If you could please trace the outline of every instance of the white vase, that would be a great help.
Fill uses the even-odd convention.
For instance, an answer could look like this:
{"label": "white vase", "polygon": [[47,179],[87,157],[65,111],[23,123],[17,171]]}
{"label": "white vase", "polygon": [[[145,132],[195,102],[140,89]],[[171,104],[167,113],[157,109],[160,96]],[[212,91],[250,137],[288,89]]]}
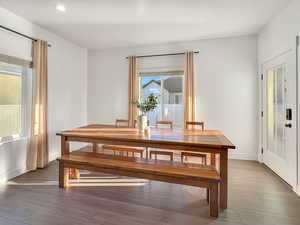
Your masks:
{"label": "white vase", "polygon": [[147,116],[145,115],[139,115],[137,119],[137,126],[139,131],[141,132],[145,132],[145,130],[147,126]]}

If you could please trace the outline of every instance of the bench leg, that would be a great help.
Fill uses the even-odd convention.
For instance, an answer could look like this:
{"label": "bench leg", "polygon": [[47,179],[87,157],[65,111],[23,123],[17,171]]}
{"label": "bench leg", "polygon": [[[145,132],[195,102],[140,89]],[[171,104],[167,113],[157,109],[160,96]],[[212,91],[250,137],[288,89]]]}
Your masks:
{"label": "bench leg", "polygon": [[75,168],[71,168],[70,171],[70,178],[73,179],[80,179],[80,175],[79,170]]}
{"label": "bench leg", "polygon": [[69,182],[69,170],[67,167],[66,169],[64,165],[60,160],[59,165],[59,187],[62,188],[66,188],[68,186]]}
{"label": "bench leg", "polygon": [[209,193],[209,198],[210,212],[210,216],[214,217],[218,217],[219,211],[219,206],[218,195],[219,197],[218,183],[212,183],[214,184],[210,184]]}

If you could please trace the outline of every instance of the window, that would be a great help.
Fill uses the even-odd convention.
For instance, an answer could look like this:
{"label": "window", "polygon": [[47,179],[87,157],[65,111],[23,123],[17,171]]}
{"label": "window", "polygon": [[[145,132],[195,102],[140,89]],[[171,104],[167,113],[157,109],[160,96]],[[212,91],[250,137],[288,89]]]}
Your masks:
{"label": "window", "polygon": [[141,101],[144,101],[151,93],[158,97],[159,103],[158,107],[153,111],[148,114],[150,125],[154,125],[157,120],[169,120],[173,122],[175,127],[182,127],[183,123],[183,71],[181,76],[176,73],[176,75],[171,75],[170,72],[165,75],[160,71],[157,76],[153,73],[150,73],[147,75],[140,76],[140,90],[139,92]]}
{"label": "window", "polygon": [[23,66],[0,62],[0,142],[7,141],[17,138],[24,135],[26,125],[24,119],[26,108],[25,106],[26,88],[28,86],[25,78],[27,77],[26,75],[29,69]]}
{"label": "window", "polygon": [[267,70],[267,136],[267,146],[270,151],[278,155],[283,158],[285,157],[285,144],[286,134],[285,130],[286,112],[286,92],[287,88],[286,77],[286,69],[285,64],[277,67],[273,68]]}

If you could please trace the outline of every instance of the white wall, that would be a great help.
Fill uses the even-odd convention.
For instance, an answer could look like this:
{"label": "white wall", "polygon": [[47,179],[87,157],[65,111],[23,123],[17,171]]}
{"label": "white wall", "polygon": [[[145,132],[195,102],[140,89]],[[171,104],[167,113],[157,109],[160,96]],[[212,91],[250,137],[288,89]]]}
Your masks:
{"label": "white wall", "polygon": [[[162,45],[147,46],[132,48],[118,48],[101,52],[97,51],[88,51],[88,84],[87,95],[88,99],[87,116],[88,123],[113,123],[116,118],[127,118],[128,112],[128,62],[125,57],[131,55],[156,54],[161,53],[180,52],[189,50],[200,51],[195,60],[196,64],[196,87],[197,109],[197,119],[205,121],[207,129],[216,129],[220,130],[237,146],[237,150],[231,152],[231,157],[233,158],[257,160],[257,118],[258,114],[257,61],[257,50],[256,36],[246,36],[242,37],[230,38]],[[174,56],[172,57],[164,57],[143,59],[140,63],[143,71],[148,70],[159,70],[162,68],[178,69],[183,68],[183,56]]]}
{"label": "white wall", "polygon": [[[7,26],[20,32],[39,39],[47,40],[52,46],[49,50],[49,82],[48,86],[49,90],[48,97],[49,104],[48,108],[49,118],[49,148],[50,160],[54,160],[60,153],[60,140],[55,134],[61,130],[75,127],[86,124],[86,82],[87,60],[87,51],[21,18],[0,7],[0,17],[1,25]],[[26,138],[18,141],[0,145],[0,180],[4,180],[18,175],[25,171],[26,167]],[[31,59],[31,42],[28,40],[8,32],[0,29],[0,53],[25,59]]]}
{"label": "white wall", "polygon": [[[258,36],[258,62],[259,68],[263,62],[284,52],[290,49],[295,49],[296,43],[296,36],[300,34],[300,28],[299,24],[300,20],[300,0],[293,0],[286,9],[285,9],[279,14],[263,28],[260,32]],[[300,180],[300,166],[298,166],[298,170],[299,182]],[[298,185],[297,193],[300,195],[300,185]],[[298,155],[298,165],[300,161],[300,152]],[[298,121],[298,127],[300,127],[300,121]],[[298,136],[298,140],[300,140],[300,136]],[[298,102],[299,107],[300,106],[300,102]]]}

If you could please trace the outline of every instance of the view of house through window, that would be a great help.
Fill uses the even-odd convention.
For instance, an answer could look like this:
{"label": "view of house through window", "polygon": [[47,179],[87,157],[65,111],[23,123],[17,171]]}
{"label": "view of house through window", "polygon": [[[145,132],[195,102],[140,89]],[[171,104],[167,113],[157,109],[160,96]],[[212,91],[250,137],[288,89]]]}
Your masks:
{"label": "view of house through window", "polygon": [[21,133],[21,119],[22,87],[22,70],[23,70],[21,66],[13,65],[5,63],[0,62],[0,125],[1,123],[0,130],[0,140],[4,137],[12,136],[17,135]]}
{"label": "view of house through window", "polygon": [[172,121],[175,127],[182,127],[183,123],[183,75],[166,76],[162,75],[160,76],[146,76],[140,77],[140,98],[143,102],[151,93],[158,97],[159,103],[158,107],[153,111],[148,114],[149,122],[150,120],[150,125],[154,125],[157,120],[167,120]]}

